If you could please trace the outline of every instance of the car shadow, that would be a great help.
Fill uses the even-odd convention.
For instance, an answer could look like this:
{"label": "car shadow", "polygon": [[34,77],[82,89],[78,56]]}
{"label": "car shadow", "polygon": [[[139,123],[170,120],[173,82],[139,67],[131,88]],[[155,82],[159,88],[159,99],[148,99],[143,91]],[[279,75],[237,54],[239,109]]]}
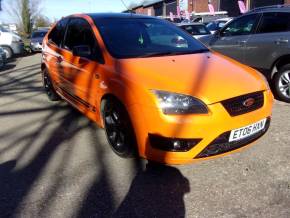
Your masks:
{"label": "car shadow", "polygon": [[184,195],[190,192],[190,187],[188,179],[182,175],[180,171],[175,167],[157,164],[149,162],[146,166],[145,170],[140,169],[132,182],[129,192],[120,206],[113,215],[113,217],[185,217],[185,212]]}

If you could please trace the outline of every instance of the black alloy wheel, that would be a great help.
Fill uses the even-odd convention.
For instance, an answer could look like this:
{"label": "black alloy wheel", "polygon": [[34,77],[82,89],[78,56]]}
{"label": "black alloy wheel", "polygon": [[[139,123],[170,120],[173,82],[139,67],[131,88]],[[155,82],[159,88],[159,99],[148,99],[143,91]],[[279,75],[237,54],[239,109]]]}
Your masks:
{"label": "black alloy wheel", "polygon": [[134,157],[136,153],[136,141],[135,136],[129,116],[124,106],[117,100],[113,98],[103,99],[101,106],[103,120],[107,139],[114,152],[119,156],[125,158]]}
{"label": "black alloy wheel", "polygon": [[54,88],[50,77],[46,69],[44,69],[43,72],[43,86],[46,93],[49,99],[49,100],[53,101],[57,101],[60,100],[60,99]]}

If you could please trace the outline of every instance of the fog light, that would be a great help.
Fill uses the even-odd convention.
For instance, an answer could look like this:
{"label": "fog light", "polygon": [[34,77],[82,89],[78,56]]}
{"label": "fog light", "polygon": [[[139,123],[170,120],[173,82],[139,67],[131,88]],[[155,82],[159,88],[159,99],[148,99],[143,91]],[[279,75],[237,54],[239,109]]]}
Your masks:
{"label": "fog light", "polygon": [[151,134],[149,134],[149,138],[151,146],[158,149],[166,151],[177,152],[186,152],[190,150],[195,146],[202,140],[200,139],[185,139],[169,138]]}

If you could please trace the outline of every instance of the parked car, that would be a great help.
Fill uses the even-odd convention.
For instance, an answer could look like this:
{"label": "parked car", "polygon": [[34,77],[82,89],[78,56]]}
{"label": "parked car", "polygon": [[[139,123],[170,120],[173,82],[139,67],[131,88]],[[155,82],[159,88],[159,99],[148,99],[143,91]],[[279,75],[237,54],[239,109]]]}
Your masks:
{"label": "parked car", "polygon": [[226,11],[218,11],[213,14],[209,12],[205,12],[197,13],[193,12],[191,17],[191,21],[194,22],[200,22],[206,24],[217,19],[227,18],[228,16],[228,12]]}
{"label": "parked car", "polygon": [[6,61],[6,53],[4,51],[2,47],[0,47],[0,70],[3,69],[4,65],[5,67]]}
{"label": "parked car", "polygon": [[176,25],[190,34],[195,38],[198,39],[203,36],[209,35],[211,34],[210,32],[204,24],[200,23],[181,23]]}
{"label": "parked car", "polygon": [[34,52],[42,51],[42,43],[43,39],[47,33],[49,31],[47,30],[36,30],[38,31],[34,31],[31,35],[30,44],[31,51]]}
{"label": "parked car", "polygon": [[8,59],[12,57],[14,55],[22,54],[24,51],[24,44],[20,36],[16,35],[16,34],[11,32],[0,26],[0,45],[4,50],[4,51],[6,54],[6,58]]}
{"label": "parked car", "polygon": [[207,24],[206,26],[209,31],[213,34],[218,30],[219,30],[223,27],[224,27],[226,23],[230,22],[233,18],[227,17],[228,18],[223,18],[212,21],[208,23]]}
{"label": "parked car", "polygon": [[214,35],[202,37],[200,40],[212,49],[237,60],[238,61],[262,71],[272,86],[274,91],[281,100],[290,103],[290,21],[290,6],[275,6],[270,7],[260,8],[252,11],[242,16],[235,19],[226,25]]}
{"label": "parked car", "polygon": [[[105,130],[108,141],[114,152],[122,157],[130,157],[136,153],[143,158],[169,164],[181,164],[209,158],[236,151],[257,140],[268,130],[272,111],[273,97],[267,83],[262,75],[253,69],[243,66],[218,54],[212,53],[202,44],[173,24],[157,18],[131,14],[92,14],[74,15],[61,19],[44,38],[44,47],[41,67],[44,87],[50,100],[56,100],[63,99],[75,107]],[[176,37],[182,38],[183,46],[176,42]]]}

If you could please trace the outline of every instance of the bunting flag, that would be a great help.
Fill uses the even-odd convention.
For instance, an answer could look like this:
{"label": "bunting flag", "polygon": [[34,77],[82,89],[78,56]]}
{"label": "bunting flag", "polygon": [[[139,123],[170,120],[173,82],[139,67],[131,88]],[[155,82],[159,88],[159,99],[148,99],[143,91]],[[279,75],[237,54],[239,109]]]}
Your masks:
{"label": "bunting flag", "polygon": [[247,9],[243,0],[238,0],[238,3],[241,14],[243,14],[247,12]]}

